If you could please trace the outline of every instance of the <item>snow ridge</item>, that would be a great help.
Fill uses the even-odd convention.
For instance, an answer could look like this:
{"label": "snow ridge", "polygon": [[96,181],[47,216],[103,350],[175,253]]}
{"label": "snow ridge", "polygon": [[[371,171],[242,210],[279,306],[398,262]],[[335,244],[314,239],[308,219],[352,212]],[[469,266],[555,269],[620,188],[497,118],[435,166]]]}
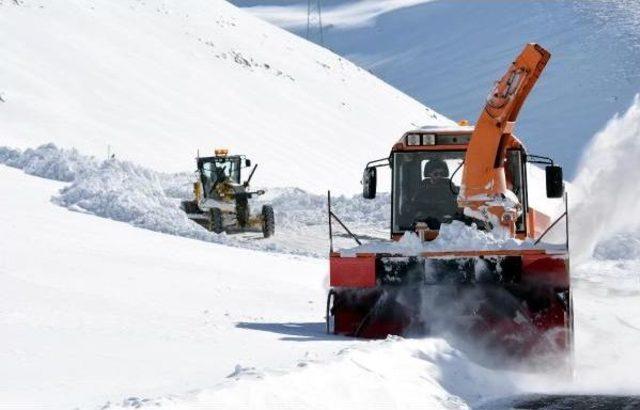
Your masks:
{"label": "snow ridge", "polygon": [[[269,191],[267,195],[252,201],[252,207],[258,210],[263,203],[271,203],[276,211],[277,236],[268,240],[256,241],[254,237],[250,238],[209,232],[189,219],[180,208],[180,200],[192,197],[191,184],[194,180],[194,174],[186,173],[169,174],[154,171],[129,162],[115,159],[101,160],[80,154],[76,149],[65,150],[52,143],[24,151],[0,146],[0,163],[23,170],[28,174],[59,181],[70,182],[51,201],[76,212],[83,212],[125,223],[148,230],[205,241],[252,249],[315,257],[325,257],[328,247],[326,196],[309,193],[299,188],[276,188]],[[334,211],[345,221],[385,229],[389,219],[389,194],[382,194],[374,201],[365,200],[358,196],[350,197],[342,195],[333,198]],[[315,237],[315,242],[306,247],[299,247],[288,239],[292,234]]]}
{"label": "snow ridge", "polygon": [[[132,402],[141,407],[170,409],[197,408],[302,408],[314,409],[335,408],[363,408],[363,402],[376,403],[377,408],[430,408],[467,409],[488,401],[492,398],[523,391],[526,385],[525,380],[531,382],[529,388],[538,387],[543,383],[542,377],[524,375],[520,373],[487,369],[473,362],[467,355],[456,348],[446,339],[411,340],[390,336],[386,340],[370,342],[366,345],[342,349],[331,362],[300,361],[296,369],[288,372],[261,371],[256,378],[256,370],[235,372],[229,380],[209,389],[152,399],[128,399],[112,408],[130,408]],[[357,385],[357,394],[348,385]],[[461,383],[462,380],[473,380],[473,383]],[[546,374],[546,379],[554,380]],[[342,391],[348,394],[335,394]]]}
{"label": "snow ridge", "polygon": [[27,174],[64,182],[70,182],[74,180],[83,172],[95,165],[95,161],[90,158],[80,155],[77,150],[73,149],[69,150],[60,150],[52,142],[41,146],[36,149],[28,149],[23,152],[6,147],[0,147],[0,163],[16,168],[22,169]]}

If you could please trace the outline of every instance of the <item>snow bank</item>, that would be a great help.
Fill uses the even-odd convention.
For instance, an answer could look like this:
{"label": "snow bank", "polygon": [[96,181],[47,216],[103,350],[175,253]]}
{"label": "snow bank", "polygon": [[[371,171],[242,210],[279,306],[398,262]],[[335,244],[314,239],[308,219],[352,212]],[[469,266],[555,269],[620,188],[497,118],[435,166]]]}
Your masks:
{"label": "snow bank", "polygon": [[[257,198],[256,203],[271,203],[277,211],[277,222],[286,226],[291,225],[315,225],[323,221],[326,225],[327,213],[327,196],[309,193],[299,188],[288,188],[269,188],[267,194]],[[332,210],[344,223],[354,223],[370,225],[380,228],[388,228],[390,219],[390,194],[381,192],[374,200],[363,199],[361,195],[345,196],[346,195],[332,196]]]}
{"label": "snow bank", "polygon": [[[374,341],[362,346],[344,349],[331,362],[318,362],[311,358],[299,361],[297,370],[286,372],[249,369],[232,373],[227,381],[213,388],[165,398],[149,399],[133,398],[124,402],[121,407],[129,407],[132,400],[143,407],[168,409],[201,408],[294,408],[320,409],[333,408],[430,408],[467,409],[490,398],[521,392],[525,384],[522,379],[539,380],[534,376],[528,376],[510,372],[491,370],[474,363],[467,356],[444,339],[437,338],[418,340],[407,340],[397,337],[390,337],[383,341]],[[529,389],[539,383],[530,383]]]}
{"label": "snow bank", "polygon": [[[571,224],[572,254],[581,262],[592,256],[596,250],[598,258],[603,259],[609,258],[636,257],[640,251],[636,245],[640,236],[640,217],[638,213],[638,204],[640,204],[640,190],[637,185],[640,178],[640,167],[637,162],[640,157],[640,97],[636,96],[628,110],[623,115],[615,115],[602,130],[595,135],[583,155],[577,176],[573,182],[576,197],[570,210]],[[623,232],[625,236],[613,236]],[[601,246],[597,246],[600,241],[604,241]]]}
{"label": "snow bank", "polygon": [[105,408],[152,408],[169,409],[214,408],[254,408],[269,409],[292,408],[324,409],[329,408],[389,408],[468,409],[472,408],[495,409],[509,409],[517,398],[532,394],[634,394],[635,379],[624,370],[626,382],[616,374],[615,367],[606,366],[611,372],[606,376],[609,383],[602,384],[604,373],[595,368],[581,368],[586,372],[578,374],[573,382],[560,374],[526,372],[486,367],[478,363],[477,358],[464,352],[447,338],[409,339],[390,337],[383,341],[372,341],[367,344],[343,349],[330,361],[317,361],[312,356],[299,360],[297,368],[287,371],[276,369],[268,370],[238,365],[226,381],[210,388],[177,395],[152,398],[135,397],[127,398],[120,404],[110,404]]}
{"label": "snow bank", "polygon": [[[0,147],[0,162],[16,168],[23,169],[26,173],[50,179],[72,183],[60,191],[58,195],[52,198],[53,202],[74,211],[84,212],[111,219],[154,231],[221,243],[229,242],[225,235],[217,235],[200,228],[186,217],[185,213],[180,210],[179,203],[169,195],[183,193],[175,187],[175,181],[180,176],[157,173],[125,161],[113,160],[100,161],[94,158],[81,155],[75,150],[60,149],[52,143],[23,151]],[[169,193],[165,188],[165,184],[170,188]],[[183,175],[186,186],[187,179]]]}
{"label": "snow bank", "polygon": [[463,250],[502,250],[532,248],[534,243],[530,240],[521,241],[510,237],[505,233],[479,231],[474,223],[469,227],[460,221],[451,221],[453,222],[441,225],[438,236],[434,241],[422,242],[416,233],[406,232],[398,242],[388,241],[375,241],[353,248],[341,250],[343,256],[355,255],[357,253],[390,253],[406,255],[415,255],[425,252],[458,251]]}
{"label": "snow bank", "polygon": [[[250,203],[255,211],[266,203],[273,204],[276,214],[276,236],[256,242],[257,233],[250,236],[217,234],[208,231],[187,218],[179,206],[180,200],[192,197],[193,174],[187,173],[169,174],[153,171],[129,162],[115,159],[101,160],[80,154],[77,150],[60,149],[55,144],[48,144],[23,151],[0,146],[0,163],[23,170],[28,174],[70,183],[52,199],[54,203],[74,211],[83,212],[130,224],[134,226],[158,232],[245,248],[324,258],[328,250],[328,238],[326,196],[313,194],[297,188],[270,188],[265,196],[259,197]],[[390,211],[389,194],[381,194],[375,201],[365,200],[360,197],[337,196],[333,198],[334,210],[345,222],[380,230],[388,228]]]}
{"label": "snow bank", "polygon": [[127,162],[115,161],[104,161],[96,167],[87,171],[82,177],[74,180],[70,186],[63,188],[53,201],[58,204],[73,210],[79,210],[154,231],[198,239],[222,243],[227,242],[225,236],[212,234],[196,227],[178,207],[175,201],[170,199],[163,187],[162,182],[157,174]]}
{"label": "snow bank", "polygon": [[69,150],[60,150],[52,143],[41,146],[35,149],[28,149],[23,152],[6,147],[0,147],[0,163],[16,168],[22,169],[25,173],[53,180],[68,182],[72,181],[83,172],[95,166],[95,159],[80,155],[75,149]]}

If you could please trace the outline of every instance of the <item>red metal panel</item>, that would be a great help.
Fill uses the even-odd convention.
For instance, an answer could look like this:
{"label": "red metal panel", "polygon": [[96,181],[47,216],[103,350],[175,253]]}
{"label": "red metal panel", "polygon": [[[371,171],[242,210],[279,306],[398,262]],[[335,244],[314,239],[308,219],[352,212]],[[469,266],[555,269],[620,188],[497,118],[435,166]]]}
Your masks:
{"label": "red metal panel", "polygon": [[570,279],[568,257],[567,255],[523,255],[523,281],[530,283],[534,283],[550,285],[561,287],[570,287]]}
{"label": "red metal panel", "polygon": [[363,322],[366,318],[368,311],[362,312],[358,312],[354,310],[341,310],[335,314],[335,333],[341,335],[372,339],[380,339],[385,338],[389,335],[402,335],[407,323],[400,318],[395,321],[389,320],[380,320],[376,318],[371,319],[367,322]]}
{"label": "red metal panel", "polygon": [[330,258],[330,286],[335,287],[374,287],[376,283],[375,272],[375,256],[342,257],[332,255]]}

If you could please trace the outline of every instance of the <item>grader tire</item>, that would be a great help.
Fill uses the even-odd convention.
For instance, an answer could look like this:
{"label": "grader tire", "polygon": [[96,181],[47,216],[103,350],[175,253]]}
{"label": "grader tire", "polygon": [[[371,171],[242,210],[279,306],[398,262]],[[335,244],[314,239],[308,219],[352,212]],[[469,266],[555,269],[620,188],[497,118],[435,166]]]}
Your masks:
{"label": "grader tire", "polygon": [[275,220],[274,213],[273,209],[271,205],[263,205],[262,210],[262,229],[264,238],[268,238],[275,233]]}
{"label": "grader tire", "polygon": [[181,206],[185,213],[190,214],[200,213],[202,212],[199,208],[197,203],[194,201],[182,201]]}
{"label": "grader tire", "polygon": [[209,223],[208,230],[218,234],[223,232],[224,230],[222,212],[219,208],[211,208],[209,216]]}
{"label": "grader tire", "polygon": [[239,228],[244,228],[248,225],[250,217],[250,210],[248,200],[246,196],[242,195],[236,197],[236,217]]}

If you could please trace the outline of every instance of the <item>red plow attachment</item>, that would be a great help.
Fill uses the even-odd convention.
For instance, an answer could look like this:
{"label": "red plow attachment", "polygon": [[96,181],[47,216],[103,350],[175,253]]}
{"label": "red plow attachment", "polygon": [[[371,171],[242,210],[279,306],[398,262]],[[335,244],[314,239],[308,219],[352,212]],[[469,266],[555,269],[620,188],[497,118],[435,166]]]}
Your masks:
{"label": "red plow attachment", "polygon": [[363,338],[383,338],[389,335],[417,336],[445,330],[464,333],[489,345],[513,354],[521,355],[544,349],[567,351],[571,350],[573,327],[568,261],[567,254],[548,254],[541,250],[444,253],[431,253],[414,256],[383,254],[361,254],[351,257],[333,253],[330,258],[330,290],[327,302],[327,329],[330,333]]}

